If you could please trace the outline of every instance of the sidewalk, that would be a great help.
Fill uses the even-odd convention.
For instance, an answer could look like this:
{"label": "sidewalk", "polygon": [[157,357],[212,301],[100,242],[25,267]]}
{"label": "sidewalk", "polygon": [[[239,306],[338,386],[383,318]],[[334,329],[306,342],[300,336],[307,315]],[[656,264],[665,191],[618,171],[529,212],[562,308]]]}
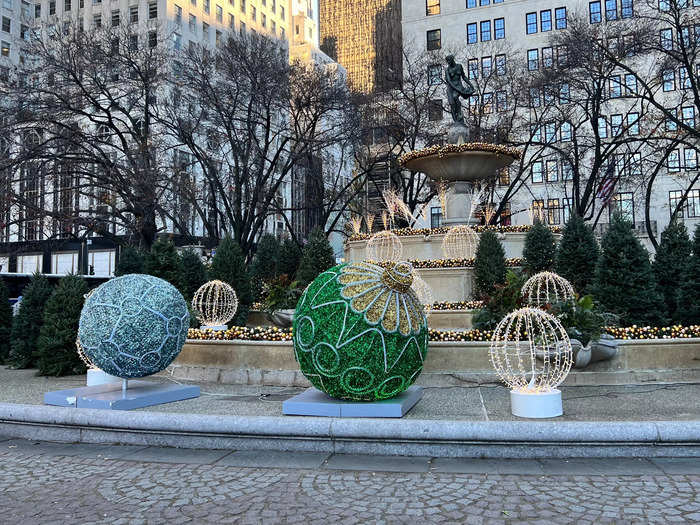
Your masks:
{"label": "sidewalk", "polygon": [[[202,448],[258,449],[402,455],[493,457],[700,456],[700,384],[666,384],[593,387],[562,387],[565,416],[550,421],[522,420],[511,415],[507,388],[497,385],[425,389],[423,398],[405,418],[396,420],[343,419],[281,416],[281,401],[301,391],[293,388],[240,386],[200,383],[203,394],[200,398],[129,412],[66,409],[41,405],[44,392],[83,385],[83,376],[64,378],[37,378],[33,371],[0,370],[0,434],[37,439],[94,443],[115,443]],[[153,381],[168,381],[163,376]]]}

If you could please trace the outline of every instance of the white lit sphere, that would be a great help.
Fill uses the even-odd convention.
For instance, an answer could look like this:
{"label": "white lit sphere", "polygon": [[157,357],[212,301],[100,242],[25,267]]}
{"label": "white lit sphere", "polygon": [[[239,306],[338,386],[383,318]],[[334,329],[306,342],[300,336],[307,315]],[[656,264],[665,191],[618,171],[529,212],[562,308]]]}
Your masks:
{"label": "white lit sphere", "polygon": [[395,262],[402,259],[403,247],[401,242],[397,235],[388,230],[384,230],[372,235],[367,244],[367,254],[369,260],[377,262]]}
{"label": "white lit sphere", "polygon": [[434,298],[432,289],[418,274],[415,270],[412,272],[413,280],[411,287],[414,292],[423,306],[424,312],[426,316],[430,316],[431,309],[434,302]]}
{"label": "white lit sphere", "polygon": [[234,316],[237,310],[238,304],[236,293],[230,285],[222,281],[216,280],[205,283],[197,290],[192,300],[192,307],[203,325],[208,326],[219,326],[227,324]]}
{"label": "white lit sphere", "polygon": [[448,233],[444,236],[442,244],[443,255],[447,259],[468,259],[474,256],[479,240],[478,234],[469,225],[458,225],[449,229]]}
{"label": "white lit sphere", "polygon": [[545,271],[535,274],[527,280],[522,289],[521,294],[525,303],[529,306],[541,307],[547,304],[551,304],[568,300],[574,298],[575,294],[574,290],[569,281],[557,274],[552,272]]}
{"label": "white lit sphere", "polygon": [[529,393],[550,392],[565,380],[572,366],[573,354],[569,338],[562,324],[553,316],[537,308],[526,307],[512,312],[503,319],[494,331],[489,350],[491,361],[499,376],[512,390]]}

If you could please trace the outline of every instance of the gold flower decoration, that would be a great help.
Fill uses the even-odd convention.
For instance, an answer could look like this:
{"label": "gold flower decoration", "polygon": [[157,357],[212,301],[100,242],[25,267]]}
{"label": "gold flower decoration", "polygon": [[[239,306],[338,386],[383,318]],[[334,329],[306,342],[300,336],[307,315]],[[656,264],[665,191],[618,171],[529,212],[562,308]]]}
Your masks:
{"label": "gold flower decoration", "polygon": [[364,318],[368,324],[375,326],[381,323],[382,328],[390,333],[398,331],[401,335],[418,334],[427,323],[422,304],[411,287],[413,281],[411,264],[405,262],[391,263],[385,268],[366,262],[349,264],[342,269],[337,281],[342,285],[341,296],[350,302],[350,308],[356,313],[364,313]]}

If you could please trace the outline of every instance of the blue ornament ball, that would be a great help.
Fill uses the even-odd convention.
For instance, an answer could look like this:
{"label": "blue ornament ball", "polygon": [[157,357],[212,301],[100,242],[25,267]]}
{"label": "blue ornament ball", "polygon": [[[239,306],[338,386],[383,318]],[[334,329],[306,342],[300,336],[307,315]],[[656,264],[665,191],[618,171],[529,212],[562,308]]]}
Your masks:
{"label": "blue ornament ball", "polygon": [[154,276],[139,274],[130,274],[109,280],[94,290],[86,300],[81,313],[79,328],[79,340],[84,353],[95,366],[114,376],[126,379],[149,376],[165,369],[177,356],[185,343],[189,326],[189,313],[187,304],[180,292],[170,283]]}

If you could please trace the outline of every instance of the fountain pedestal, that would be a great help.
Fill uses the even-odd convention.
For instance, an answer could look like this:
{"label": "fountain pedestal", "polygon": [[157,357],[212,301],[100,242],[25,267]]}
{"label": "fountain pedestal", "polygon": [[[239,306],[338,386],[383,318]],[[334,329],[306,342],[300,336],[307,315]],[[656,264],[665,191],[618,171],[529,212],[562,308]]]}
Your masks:
{"label": "fountain pedestal", "polygon": [[474,193],[474,183],[463,181],[458,182],[452,182],[448,184],[448,188],[446,212],[446,217],[443,218],[443,225],[449,227],[463,224],[476,225],[480,222],[475,217],[471,217],[469,212],[472,208],[472,197]]}

